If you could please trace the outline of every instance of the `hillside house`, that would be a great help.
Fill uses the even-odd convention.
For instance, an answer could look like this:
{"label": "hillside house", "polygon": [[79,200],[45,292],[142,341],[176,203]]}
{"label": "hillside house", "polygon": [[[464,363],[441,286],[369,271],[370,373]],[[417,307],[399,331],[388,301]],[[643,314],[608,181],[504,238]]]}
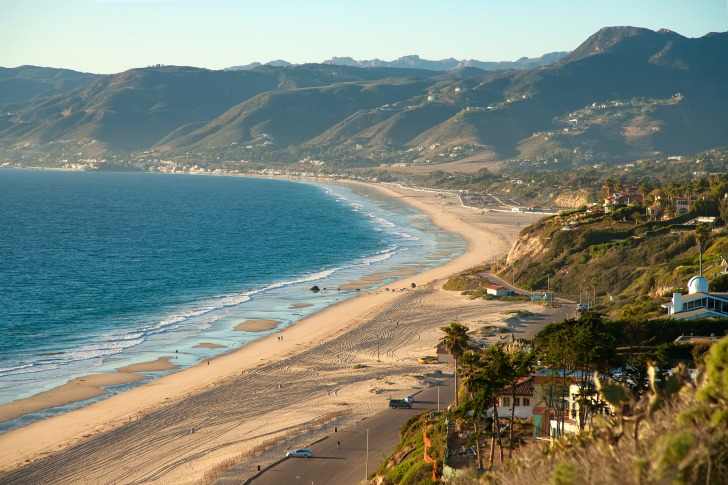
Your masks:
{"label": "hillside house", "polygon": [[604,212],[606,213],[611,212],[614,208],[632,204],[633,203],[641,203],[643,200],[643,196],[634,188],[629,188],[622,191],[616,192],[604,199]]}
{"label": "hillside house", "polygon": [[684,197],[679,197],[673,200],[673,206],[675,210],[676,215],[682,215],[687,213],[691,210],[693,206],[700,198],[696,196]]}
{"label": "hillside house", "polygon": [[[514,386],[504,388],[498,400],[498,412],[499,418],[509,418],[513,411],[515,416],[521,419],[533,418],[533,439],[548,438],[557,434],[556,432],[551,430],[551,422],[556,420],[562,410],[567,409],[568,401],[569,385],[574,382],[572,378],[555,377],[550,375],[532,375],[518,381]],[[489,409],[489,415],[494,411]]]}
{"label": "hillside house", "polygon": [[707,279],[701,276],[695,276],[688,281],[688,294],[677,293],[673,293],[672,302],[661,305],[668,310],[667,318],[678,319],[719,318],[728,318],[728,293],[710,293]]}
{"label": "hillside house", "polygon": [[[582,396],[580,396],[580,386],[576,384],[570,384],[566,401],[568,413],[563,422],[563,428],[562,433],[569,433],[576,434],[580,432],[582,416],[580,412]],[[589,404],[588,411],[583,413],[584,423],[584,428],[591,426],[593,415],[610,414],[613,412],[611,406],[600,400],[599,400],[592,384],[588,384],[587,394],[592,393],[594,394],[584,398]],[[556,436],[560,434],[558,430],[559,426],[553,419],[550,424],[552,436]]]}
{"label": "hillside house", "polygon": [[663,215],[664,211],[662,205],[658,204],[655,204],[647,207],[646,212],[647,219],[650,221],[656,221],[661,219]]}
{"label": "hillside house", "polygon": [[515,416],[522,419],[530,418],[533,414],[534,386],[534,380],[535,376],[529,376],[522,379],[513,386],[510,386],[503,389],[499,398],[497,408],[499,417],[510,417],[512,412],[515,412]]}
{"label": "hillside house", "polygon": [[[533,419],[533,439],[556,437],[566,433],[578,433],[580,428],[580,409],[581,403],[580,388],[574,377],[569,377],[546,375],[532,375],[518,381],[515,385],[504,388],[499,397],[497,409],[499,418],[503,419],[510,418],[511,414],[520,419]],[[590,427],[593,413],[608,413],[612,411],[607,404],[597,400],[596,395],[586,399],[594,401],[589,405],[589,412],[585,413],[585,427]],[[492,407],[487,413],[493,414]],[[590,383],[589,389],[594,389]]]}

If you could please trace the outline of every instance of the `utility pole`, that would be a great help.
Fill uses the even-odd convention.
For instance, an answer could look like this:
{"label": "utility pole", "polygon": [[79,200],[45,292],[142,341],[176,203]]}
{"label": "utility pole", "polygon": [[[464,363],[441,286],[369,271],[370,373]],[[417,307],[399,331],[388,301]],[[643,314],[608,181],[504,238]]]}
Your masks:
{"label": "utility pole", "polygon": [[369,446],[369,429],[367,426],[366,431],[366,452],[365,473],[365,480],[368,480],[368,466]]}

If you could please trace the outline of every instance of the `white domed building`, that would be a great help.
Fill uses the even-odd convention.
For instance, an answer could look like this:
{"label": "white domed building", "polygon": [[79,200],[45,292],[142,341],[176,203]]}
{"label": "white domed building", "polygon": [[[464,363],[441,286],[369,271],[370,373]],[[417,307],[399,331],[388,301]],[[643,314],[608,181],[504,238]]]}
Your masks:
{"label": "white domed building", "polygon": [[728,293],[710,293],[708,280],[701,276],[695,276],[688,281],[688,294],[674,293],[671,303],[661,305],[668,310],[668,318],[677,319],[722,318],[728,318]]}

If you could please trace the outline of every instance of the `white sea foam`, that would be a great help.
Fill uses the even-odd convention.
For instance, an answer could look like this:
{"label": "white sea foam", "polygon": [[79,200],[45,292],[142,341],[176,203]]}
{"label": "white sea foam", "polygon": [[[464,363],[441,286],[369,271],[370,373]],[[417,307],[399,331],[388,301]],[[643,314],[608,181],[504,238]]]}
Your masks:
{"label": "white sea foam", "polygon": [[[272,283],[259,288],[239,293],[220,295],[163,317],[156,322],[132,328],[124,333],[108,333],[95,336],[96,341],[62,353],[57,354],[36,363],[17,367],[29,369],[24,372],[38,372],[54,370],[59,367],[97,359],[105,359],[129,350],[147,341],[150,337],[179,330],[187,330],[191,327],[200,330],[208,327],[226,315],[222,310],[237,307],[257,296],[269,291],[325,279],[340,271],[383,262],[393,257],[400,249],[397,245],[393,244],[386,248],[348,264],[315,272],[296,278]],[[0,376],[9,374],[12,369],[5,373],[0,368]]]}
{"label": "white sea foam", "polygon": [[[417,227],[410,233],[403,224],[398,224],[383,210],[365,200],[352,199],[344,189],[320,186],[338,202],[369,221],[372,230],[384,235],[379,243],[387,245],[377,251],[336,267],[325,268],[296,277],[266,284],[254,289],[217,295],[178,309],[165,315],[149,318],[132,326],[118,328],[114,332],[93,336],[94,341],[72,348],[69,342],[69,348],[57,354],[43,356],[32,363],[15,366],[11,363],[0,370],[0,389],[9,387],[39,379],[47,380],[79,375],[99,367],[110,358],[129,351],[131,355],[142,355],[146,352],[159,352],[158,342],[168,343],[196,336],[222,319],[234,315],[242,305],[269,292],[286,288],[327,280],[337,273],[341,273],[344,279],[355,278],[364,273],[378,270],[371,267],[408,252],[409,246],[401,242],[417,243],[419,226],[426,224],[427,220],[424,216],[412,216],[407,222]],[[287,316],[292,319],[301,318],[296,313]],[[117,357],[112,362],[124,362]],[[345,298],[345,292],[340,292],[341,297]]]}

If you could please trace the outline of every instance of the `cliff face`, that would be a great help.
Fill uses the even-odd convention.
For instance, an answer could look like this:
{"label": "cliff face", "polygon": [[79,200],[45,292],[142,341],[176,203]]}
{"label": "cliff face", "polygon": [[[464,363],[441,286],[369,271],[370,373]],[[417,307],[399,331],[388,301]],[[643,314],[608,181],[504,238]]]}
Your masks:
{"label": "cliff face", "polygon": [[[688,280],[699,272],[699,248],[696,237],[696,226],[685,223],[695,212],[664,221],[624,222],[645,211],[641,206],[627,206],[606,214],[586,209],[574,210],[543,218],[522,230],[507,257],[507,267],[502,271],[515,280],[516,286],[534,291],[549,288],[561,296],[574,301],[581,300],[585,289],[591,291],[590,298],[595,298],[598,310],[615,318],[651,318],[665,315],[660,305],[668,300],[673,292],[685,287]],[[722,257],[728,252],[728,229],[711,231],[704,245],[702,271],[712,284],[724,289]]]}
{"label": "cliff face", "polygon": [[585,205],[588,203],[586,193],[569,193],[567,194],[559,194],[554,201],[554,204],[558,207],[575,209]]}
{"label": "cliff face", "polygon": [[548,249],[541,241],[541,239],[537,233],[530,232],[523,230],[509,252],[507,258],[507,265],[511,265],[518,261],[526,258],[533,259],[540,259],[543,254],[545,254]]}

